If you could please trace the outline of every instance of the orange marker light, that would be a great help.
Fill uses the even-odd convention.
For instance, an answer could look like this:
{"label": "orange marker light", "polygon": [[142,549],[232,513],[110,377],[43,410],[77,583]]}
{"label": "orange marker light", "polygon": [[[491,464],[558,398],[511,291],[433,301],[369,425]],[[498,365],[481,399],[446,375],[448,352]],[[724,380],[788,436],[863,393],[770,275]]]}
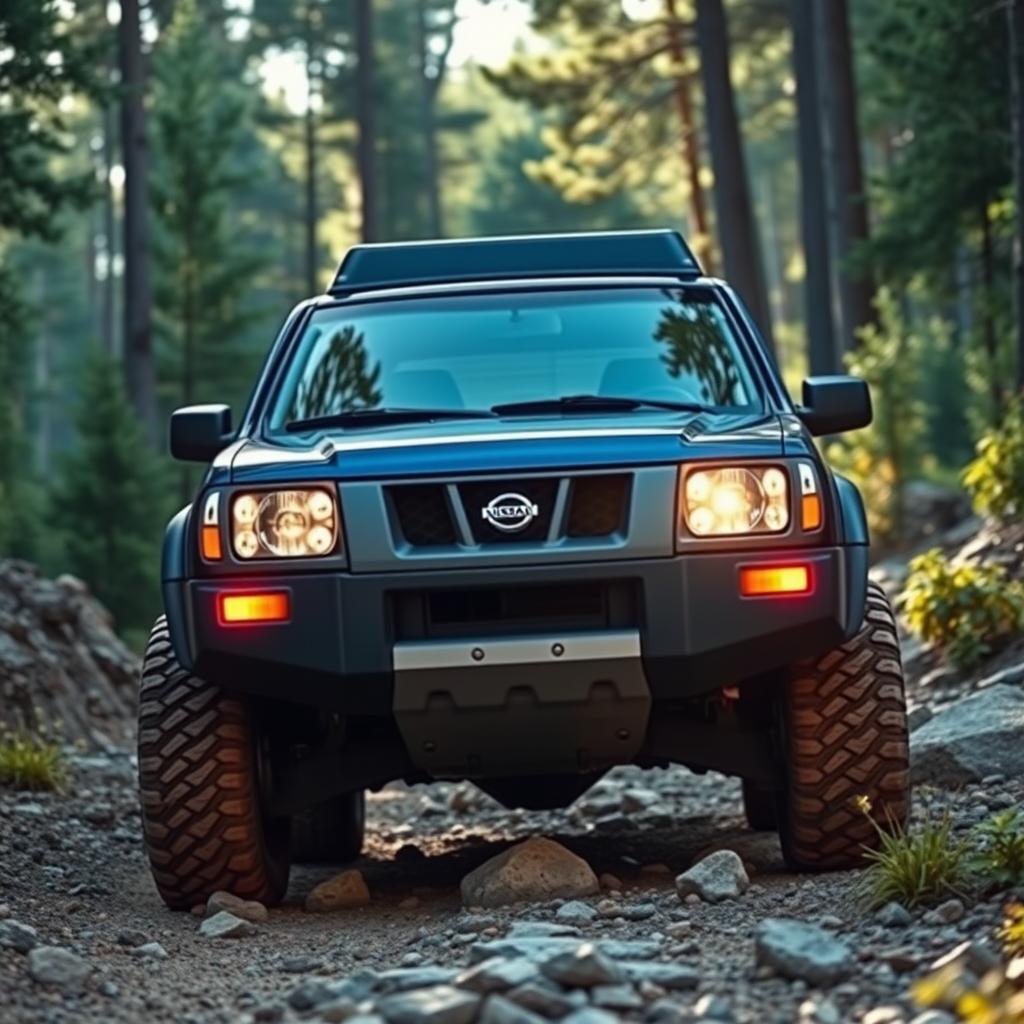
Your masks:
{"label": "orange marker light", "polygon": [[811,589],[811,573],[809,565],[765,565],[741,567],[740,572],[740,592],[742,596],[751,597],[809,593]]}
{"label": "orange marker light", "polygon": [[287,621],[290,617],[290,600],[287,592],[277,591],[275,592],[240,594],[221,594],[218,599],[221,624],[268,623]]}
{"label": "orange marker light", "polygon": [[218,561],[222,559],[222,551],[220,531],[219,527],[215,525],[203,525],[201,533],[201,549],[203,558],[209,561]]}
{"label": "orange marker light", "polygon": [[806,494],[802,497],[801,508],[801,523],[803,530],[808,531],[817,530],[822,524],[822,515],[821,502],[818,494]]}

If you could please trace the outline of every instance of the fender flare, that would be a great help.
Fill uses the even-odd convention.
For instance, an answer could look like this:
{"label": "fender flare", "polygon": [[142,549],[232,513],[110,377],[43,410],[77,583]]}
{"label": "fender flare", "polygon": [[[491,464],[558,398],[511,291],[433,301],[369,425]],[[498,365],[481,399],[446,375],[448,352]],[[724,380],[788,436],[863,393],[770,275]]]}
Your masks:
{"label": "fender flare", "polygon": [[833,473],[838,500],[841,535],[841,542],[846,545],[869,545],[870,541],[864,503],[859,491],[852,481],[838,474]]}
{"label": "fender flare", "polygon": [[192,505],[188,505],[177,513],[169,522],[166,528],[162,547],[161,572],[163,602],[170,639],[175,656],[182,667],[189,671],[193,669],[189,636],[189,621],[186,608],[186,590],[185,583],[188,573],[188,538]]}

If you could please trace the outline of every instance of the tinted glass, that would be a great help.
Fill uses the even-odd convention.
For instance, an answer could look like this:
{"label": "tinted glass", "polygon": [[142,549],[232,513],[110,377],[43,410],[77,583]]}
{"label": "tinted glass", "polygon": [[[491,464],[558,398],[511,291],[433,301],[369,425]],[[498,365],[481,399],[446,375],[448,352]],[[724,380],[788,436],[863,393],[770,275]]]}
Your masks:
{"label": "tinted glass", "polygon": [[709,294],[683,290],[609,289],[458,296],[364,304],[321,310],[311,319],[270,416],[271,429],[281,429],[287,422],[366,408],[488,409],[497,405],[585,394],[692,403],[719,410],[759,407],[759,400],[728,320]]}

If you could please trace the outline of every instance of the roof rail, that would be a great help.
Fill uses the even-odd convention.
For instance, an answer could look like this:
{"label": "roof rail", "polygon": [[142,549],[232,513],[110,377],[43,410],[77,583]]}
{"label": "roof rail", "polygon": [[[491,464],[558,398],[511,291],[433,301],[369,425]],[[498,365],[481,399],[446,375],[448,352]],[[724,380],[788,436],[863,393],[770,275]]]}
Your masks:
{"label": "roof rail", "polygon": [[692,279],[701,275],[701,267],[679,232],[666,229],[653,230],[517,236],[392,243],[359,244],[348,250],[327,293],[336,297],[364,290],[431,284],[561,276],[664,276]]}

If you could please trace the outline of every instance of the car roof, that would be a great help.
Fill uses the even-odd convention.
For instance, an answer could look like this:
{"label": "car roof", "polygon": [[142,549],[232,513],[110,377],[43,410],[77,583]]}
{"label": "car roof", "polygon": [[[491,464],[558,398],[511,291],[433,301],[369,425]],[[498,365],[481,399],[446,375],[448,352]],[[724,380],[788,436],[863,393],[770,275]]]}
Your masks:
{"label": "car roof", "polygon": [[701,276],[700,265],[678,231],[655,230],[499,237],[356,245],[347,252],[327,293],[336,298],[360,292],[428,285],[457,284],[570,277],[649,276],[691,281]]}

